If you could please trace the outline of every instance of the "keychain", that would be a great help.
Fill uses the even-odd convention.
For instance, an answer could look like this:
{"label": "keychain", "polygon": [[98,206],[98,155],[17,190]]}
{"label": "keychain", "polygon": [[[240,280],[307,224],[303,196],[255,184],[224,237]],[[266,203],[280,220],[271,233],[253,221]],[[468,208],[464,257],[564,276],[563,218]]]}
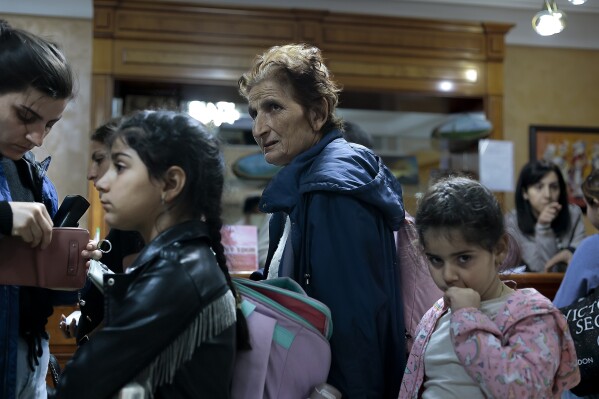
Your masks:
{"label": "keychain", "polygon": [[[94,259],[90,259],[90,265],[87,273],[88,277],[92,282],[99,290],[103,292],[103,274],[113,274],[115,273],[106,266],[106,265],[99,261]],[[97,249],[104,254],[109,253],[112,249],[112,245],[109,240],[104,239],[98,241]],[[101,248],[105,245],[108,247],[105,249]]]}

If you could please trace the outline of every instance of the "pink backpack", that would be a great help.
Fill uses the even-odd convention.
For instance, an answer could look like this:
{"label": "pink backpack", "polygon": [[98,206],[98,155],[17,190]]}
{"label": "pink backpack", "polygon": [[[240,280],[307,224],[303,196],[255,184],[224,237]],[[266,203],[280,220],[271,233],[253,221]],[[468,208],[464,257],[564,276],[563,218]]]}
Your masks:
{"label": "pink backpack", "polygon": [[243,300],[241,306],[248,323],[250,337],[251,351],[238,351],[232,385],[232,399],[269,399],[286,398],[303,399],[309,397],[314,387],[327,381],[331,360],[331,354],[329,340],[332,333],[331,313],[327,306],[316,300],[307,296],[301,287],[293,280],[287,277],[260,281],[253,281],[245,279],[233,279],[236,287]]}
{"label": "pink backpack", "polygon": [[420,249],[418,241],[418,234],[414,222],[414,218],[406,212],[405,219],[397,233],[396,239],[398,262],[400,270],[402,299],[404,308],[404,318],[406,330],[406,340],[408,347],[408,351],[411,349],[417,326],[423,315],[432,307],[435,302],[443,296],[443,292],[437,287],[429,273],[428,265],[428,261]]}

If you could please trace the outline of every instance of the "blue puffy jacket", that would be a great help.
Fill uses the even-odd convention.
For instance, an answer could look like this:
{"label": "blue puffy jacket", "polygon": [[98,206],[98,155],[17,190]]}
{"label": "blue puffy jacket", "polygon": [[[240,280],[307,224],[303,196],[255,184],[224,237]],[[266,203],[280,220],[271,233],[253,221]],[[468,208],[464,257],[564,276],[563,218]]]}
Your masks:
{"label": "blue puffy jacket", "polygon": [[[7,399],[15,398],[15,391],[17,355],[19,327],[19,286],[0,286],[0,398]],[[36,201],[43,202],[51,217],[56,213],[58,206],[58,198],[55,188],[47,176],[46,172],[50,162],[49,157],[42,163],[36,162],[32,153],[27,153],[22,159],[16,162],[20,163],[19,168],[29,173],[21,173],[21,179],[28,179],[27,186],[31,187]],[[8,202],[12,201],[6,174],[0,162],[0,202]],[[46,290],[48,299],[54,303],[74,303],[76,299],[73,294],[66,294],[55,291]]]}
{"label": "blue puffy jacket", "polygon": [[323,302],[331,309],[333,320],[333,332],[331,346],[333,358],[328,382],[341,390],[344,398],[397,398],[405,364],[405,331],[400,289],[400,277],[396,262],[396,248],[393,233],[404,219],[404,212],[401,187],[397,180],[373,152],[359,145],[349,143],[342,138],[340,132],[334,131],[325,135],[317,144],[298,156],[278,173],[263,192],[260,208],[263,212],[276,213],[271,220],[271,234],[267,268],[279,241],[287,214],[291,222],[290,242],[292,249],[285,248],[282,263],[288,262],[291,255],[293,265],[292,278],[299,282],[309,295]]}

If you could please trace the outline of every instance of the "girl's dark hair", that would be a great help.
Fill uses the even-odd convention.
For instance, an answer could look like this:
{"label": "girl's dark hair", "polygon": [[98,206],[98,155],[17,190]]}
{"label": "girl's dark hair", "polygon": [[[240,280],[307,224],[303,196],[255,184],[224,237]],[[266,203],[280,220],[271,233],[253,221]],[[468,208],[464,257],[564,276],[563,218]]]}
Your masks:
{"label": "girl's dark hair", "polygon": [[424,235],[430,228],[451,229],[456,229],[460,231],[464,240],[468,243],[476,245],[492,253],[504,234],[504,222],[501,208],[496,198],[485,186],[474,180],[463,177],[451,177],[442,180],[431,186],[420,201],[416,215],[415,222],[421,244],[424,244]]}
{"label": "girl's dark hair", "polygon": [[599,169],[594,169],[587,177],[581,186],[582,191],[588,205],[591,206],[596,206],[599,202]]}
{"label": "girl's dark hair", "polygon": [[0,70],[2,74],[0,81],[0,95],[9,93],[20,92],[33,88],[54,99],[67,99],[73,97],[74,85],[74,76],[71,68],[64,55],[57,45],[31,33],[20,29],[12,28],[7,21],[0,19]]}
{"label": "girl's dark hair", "polygon": [[[172,209],[186,214],[196,219],[204,220],[208,227],[212,250],[233,294],[240,300],[228,271],[224,248],[221,242],[222,213],[221,200],[224,183],[224,163],[218,141],[206,128],[203,124],[186,114],[169,111],[141,111],[123,120],[107,145],[111,145],[116,140],[121,140],[137,153],[147,168],[150,178],[160,180],[170,166],[178,166],[184,170],[186,175],[185,186],[173,205]],[[249,349],[249,336],[246,322],[238,305],[237,310],[237,340],[239,349]]]}
{"label": "girl's dark hair", "polygon": [[568,197],[566,184],[562,174],[559,168],[556,164],[543,160],[537,160],[527,163],[521,170],[516,187],[515,196],[515,201],[518,224],[519,228],[524,234],[533,235],[535,230],[536,219],[529,201],[525,199],[523,194],[527,191],[529,187],[537,183],[552,171],[557,175],[560,192],[558,201],[562,208],[555,219],[551,222],[551,227],[558,236],[567,231],[570,224],[570,215],[568,207]]}
{"label": "girl's dark hair", "polygon": [[102,125],[97,128],[92,134],[90,138],[93,141],[106,145],[112,141],[112,136],[116,133],[118,125],[123,118],[115,118],[111,119]]}
{"label": "girl's dark hair", "polygon": [[335,115],[335,111],[338,104],[338,95],[341,90],[332,79],[328,69],[325,65],[321,52],[318,48],[305,44],[290,44],[282,46],[275,46],[255,58],[251,69],[240,77],[238,82],[239,92],[247,100],[250,92],[253,87],[265,80],[273,79],[284,85],[290,87],[295,101],[302,105],[305,112],[312,111],[321,116],[324,112],[322,101],[326,102],[328,106],[328,112],[326,116],[326,121],[321,130],[324,134],[334,129],[343,130],[342,119]]}

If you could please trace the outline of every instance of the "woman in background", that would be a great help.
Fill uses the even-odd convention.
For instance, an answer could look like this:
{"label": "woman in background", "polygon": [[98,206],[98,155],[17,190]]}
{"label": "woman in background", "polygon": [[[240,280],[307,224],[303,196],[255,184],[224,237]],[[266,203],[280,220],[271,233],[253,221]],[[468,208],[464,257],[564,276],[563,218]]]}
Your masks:
{"label": "woman in background", "polygon": [[560,170],[555,164],[546,161],[539,160],[530,162],[522,168],[516,187],[515,198],[516,209],[505,216],[506,229],[516,240],[520,244],[522,258],[527,267],[528,271],[537,272],[562,271],[570,261],[576,248],[585,236],[585,230],[580,209],[576,206],[568,203],[568,195],[566,185]]}

